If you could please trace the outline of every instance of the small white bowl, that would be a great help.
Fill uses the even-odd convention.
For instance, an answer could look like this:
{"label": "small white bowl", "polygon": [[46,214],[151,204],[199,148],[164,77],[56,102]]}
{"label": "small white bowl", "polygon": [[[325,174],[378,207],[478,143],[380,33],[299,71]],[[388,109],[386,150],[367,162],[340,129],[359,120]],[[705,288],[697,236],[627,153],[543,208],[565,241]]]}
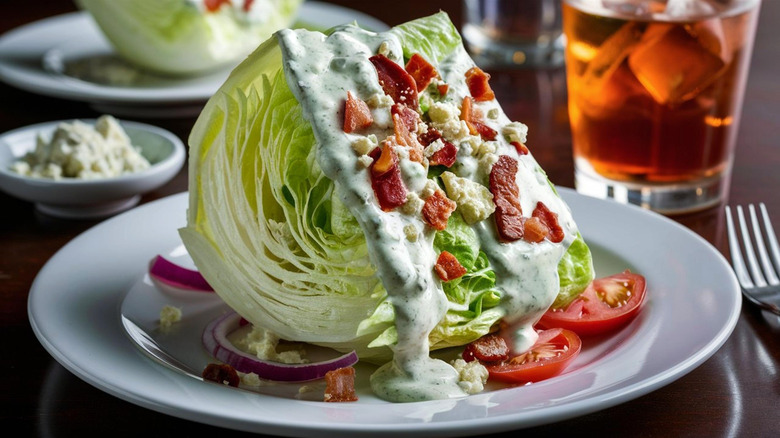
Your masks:
{"label": "small white bowl", "polygon": [[[115,177],[86,180],[67,178],[56,180],[24,176],[10,170],[11,165],[27,153],[34,150],[38,133],[52,134],[60,123],[73,120],[62,120],[32,125],[10,131],[0,135],[0,190],[24,200],[33,202],[39,211],[49,215],[63,218],[82,219],[107,217],[138,205],[142,194],[153,190],[170,181],[180,170],[185,162],[186,152],[182,141],[171,132],[151,125],[136,122],[119,121],[130,138],[133,145],[139,147],[142,155],[152,164],[148,169]],[[80,120],[94,126],[96,119]]]}

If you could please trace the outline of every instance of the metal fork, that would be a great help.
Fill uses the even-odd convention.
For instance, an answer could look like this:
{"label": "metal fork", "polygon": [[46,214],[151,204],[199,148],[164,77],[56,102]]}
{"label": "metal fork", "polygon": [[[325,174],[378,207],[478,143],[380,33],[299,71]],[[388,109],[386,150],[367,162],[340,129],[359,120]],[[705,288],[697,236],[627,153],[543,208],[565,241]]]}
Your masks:
{"label": "metal fork", "polygon": [[[762,308],[780,316],[780,281],[777,274],[780,270],[780,246],[769,218],[765,205],[761,202],[759,206],[763,222],[763,232],[756,213],[756,209],[753,204],[748,205],[753,237],[749,231],[742,206],[736,206],[737,217],[741,234],[742,243],[749,268],[745,264],[730,207],[725,208],[729,244],[733,268],[739,281],[744,296],[751,302]],[[758,250],[758,258],[753,248],[753,242]]]}

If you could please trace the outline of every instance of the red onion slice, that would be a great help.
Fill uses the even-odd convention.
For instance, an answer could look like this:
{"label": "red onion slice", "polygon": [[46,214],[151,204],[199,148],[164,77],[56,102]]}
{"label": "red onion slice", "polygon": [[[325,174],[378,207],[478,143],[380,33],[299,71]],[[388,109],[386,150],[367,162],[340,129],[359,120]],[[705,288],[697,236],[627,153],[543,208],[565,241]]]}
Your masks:
{"label": "red onion slice", "polygon": [[235,347],[227,338],[228,334],[240,327],[242,317],[234,311],[213,320],[204,330],[202,340],[205,349],[219,360],[232,366],[238,371],[245,373],[254,373],[263,379],[288,382],[304,382],[324,378],[327,372],[336,369],[353,365],[359,361],[355,350],[330,360],[320,362],[301,364],[287,364],[262,360]]}
{"label": "red onion slice", "polygon": [[185,268],[170,261],[159,255],[152,261],[150,268],[149,273],[156,279],[168,285],[179,288],[207,292],[213,292],[213,289],[198,271]]}

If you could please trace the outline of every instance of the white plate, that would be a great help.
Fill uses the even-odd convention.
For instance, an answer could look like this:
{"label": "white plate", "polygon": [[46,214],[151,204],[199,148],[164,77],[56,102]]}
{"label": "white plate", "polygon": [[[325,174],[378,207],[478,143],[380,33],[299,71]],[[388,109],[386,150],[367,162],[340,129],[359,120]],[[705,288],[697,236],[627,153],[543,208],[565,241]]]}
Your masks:
{"label": "white plate", "polygon": [[[227,78],[230,69],[215,72],[205,76],[183,79],[169,79],[140,73],[143,77],[133,86],[121,86],[102,83],[98,78],[86,78],[72,73],[72,68],[80,63],[102,61],[116,66],[125,64],[116,58],[110,45],[87,12],[75,12],[33,22],[8,32],[0,37],[0,79],[12,86],[35,93],[54,97],[88,102],[98,111],[115,115],[154,117],[179,117],[197,115],[205,102]],[[359,25],[377,31],[389,29],[386,24],[370,16],[348,8],[316,1],[307,1],[302,4],[296,25],[324,29],[348,22],[357,21]],[[123,69],[133,69],[125,65]]]}
{"label": "white plate", "polygon": [[[270,396],[198,381],[157,363],[139,350],[126,336],[118,313],[126,293],[144,276],[151,258],[182,245],[176,230],[185,224],[186,193],[146,204],[101,223],[67,244],[44,266],[32,286],[28,306],[31,325],[40,342],[67,369],[98,388],[130,402],[170,415],[223,427],[270,434],[321,436],[351,433],[394,436],[424,433],[428,436],[478,435],[554,422],[600,410],[630,400],[669,384],[704,362],[726,341],[737,321],[742,303],[738,284],[725,258],[695,233],[662,216],[634,207],[582,196],[569,189],[560,189],[592,250],[599,277],[629,268],[646,276],[649,290],[645,310],[625,329],[595,343],[586,341],[582,353],[564,375],[532,385],[489,392],[454,400],[390,404],[362,392],[357,403],[325,403]],[[194,340],[191,349],[201,348]]]}

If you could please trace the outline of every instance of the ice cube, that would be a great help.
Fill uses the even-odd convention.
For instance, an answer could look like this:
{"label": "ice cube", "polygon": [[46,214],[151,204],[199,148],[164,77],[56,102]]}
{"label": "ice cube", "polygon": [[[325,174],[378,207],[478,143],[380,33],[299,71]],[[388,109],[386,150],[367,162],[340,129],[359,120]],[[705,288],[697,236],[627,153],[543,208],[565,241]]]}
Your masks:
{"label": "ice cube", "polygon": [[716,9],[709,2],[702,0],[668,0],[663,15],[667,18],[688,18],[710,16],[715,15]]}
{"label": "ice cube", "polygon": [[592,58],[588,64],[583,76],[583,83],[587,89],[597,92],[605,82],[626,58],[634,47],[640,42],[642,35],[642,24],[637,22],[628,22],[620,28],[600,45]]}
{"label": "ice cube", "polygon": [[645,88],[636,78],[628,66],[628,62],[624,61],[620,65],[604,82],[597,95],[592,96],[592,107],[587,109],[586,112],[595,118],[608,117],[613,117],[610,115],[604,115],[601,110],[606,109],[612,111],[630,111],[641,112],[653,102],[653,97],[651,97]]}
{"label": "ice cube", "polygon": [[705,26],[694,26],[681,24],[655,23],[648,26],[645,36],[628,57],[629,66],[636,77],[659,103],[673,105],[691,98],[706,87],[719,76],[727,64],[721,55],[723,45],[719,37]]}

